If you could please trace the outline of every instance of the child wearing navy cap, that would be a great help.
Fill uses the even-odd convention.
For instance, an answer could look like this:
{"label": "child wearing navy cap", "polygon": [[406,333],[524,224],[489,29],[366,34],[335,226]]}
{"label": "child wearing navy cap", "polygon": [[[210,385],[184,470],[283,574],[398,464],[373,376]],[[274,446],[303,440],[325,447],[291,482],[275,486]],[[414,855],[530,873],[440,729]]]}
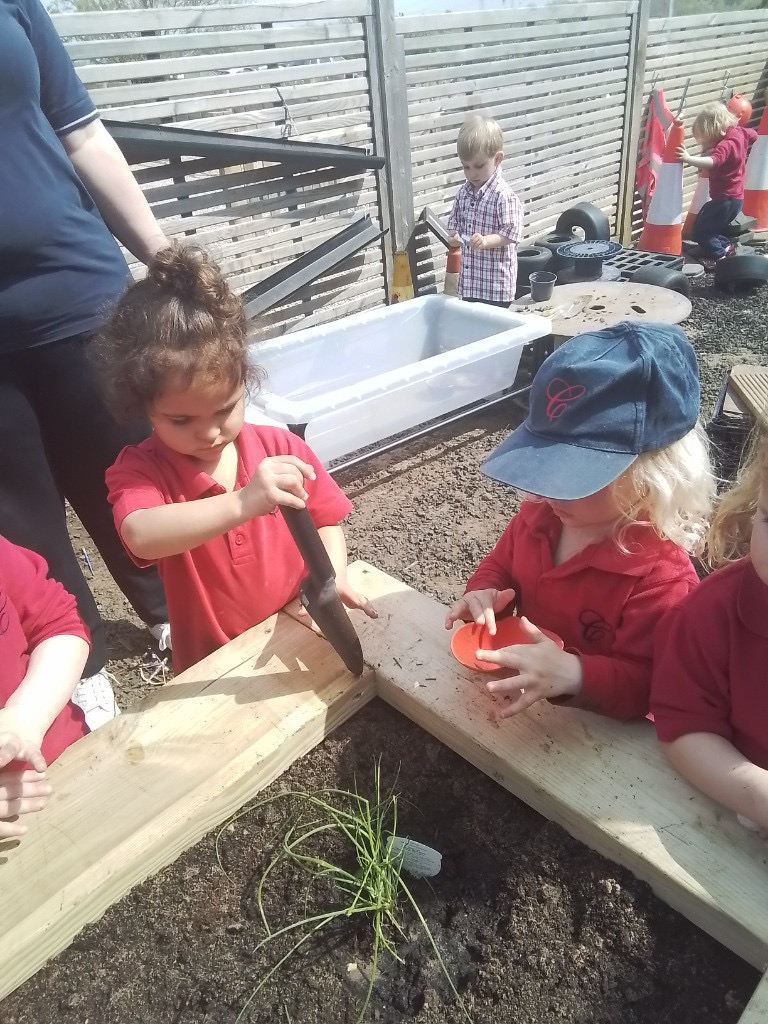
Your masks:
{"label": "child wearing navy cap", "polygon": [[[458,619],[485,624],[493,635],[499,613],[516,611],[532,643],[476,653],[478,658],[519,673],[487,683],[488,691],[511,698],[500,716],[515,715],[543,698],[621,719],[642,718],[649,710],[653,631],[661,616],[698,584],[689,554],[702,546],[714,488],[704,433],[698,421],[700,399],[698,369],[693,349],[680,327],[625,323],[576,337],[555,351],[542,365],[532,384],[528,417],[488,458],[482,472],[525,493],[521,507],[490,554],[483,560],[445,620],[449,630]],[[565,642],[563,650],[540,629],[552,630]]]}
{"label": "child wearing navy cap", "polygon": [[768,839],[768,689],[765,670],[768,665],[768,433],[764,427],[753,448],[752,455],[734,485],[720,497],[708,536],[708,560],[719,569],[662,620],[656,633],[651,703],[657,731],[667,756],[676,770],[705,793],[738,814],[743,824],[756,827]]}

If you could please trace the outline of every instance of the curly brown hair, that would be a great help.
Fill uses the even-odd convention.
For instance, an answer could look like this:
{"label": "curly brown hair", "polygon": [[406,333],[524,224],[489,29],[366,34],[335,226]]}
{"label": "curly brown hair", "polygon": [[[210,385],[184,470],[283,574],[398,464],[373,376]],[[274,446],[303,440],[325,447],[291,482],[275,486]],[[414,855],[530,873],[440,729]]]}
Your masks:
{"label": "curly brown hair", "polygon": [[211,256],[199,246],[175,242],[159,251],[150,263],[146,277],[130,286],[116,305],[110,317],[91,344],[89,351],[103,384],[106,399],[116,417],[123,420],[142,415],[173,380],[175,386],[187,387],[192,381],[232,383],[258,388],[263,372],[248,360],[247,323],[241,298],[232,291]]}

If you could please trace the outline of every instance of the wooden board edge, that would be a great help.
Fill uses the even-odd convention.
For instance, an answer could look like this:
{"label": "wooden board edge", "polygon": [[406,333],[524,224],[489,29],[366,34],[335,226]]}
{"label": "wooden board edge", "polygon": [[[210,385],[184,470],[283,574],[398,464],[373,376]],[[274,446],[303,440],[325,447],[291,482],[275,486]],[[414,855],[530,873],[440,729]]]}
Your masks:
{"label": "wooden board edge", "polygon": [[[65,949],[87,925],[96,921],[134,887],[171,863],[270,784],[376,695],[374,672],[368,668],[360,678],[350,677],[339,662],[339,688],[330,703],[319,707],[297,730],[287,735],[277,724],[257,745],[258,749],[242,755],[211,779],[204,792],[194,788],[174,806],[172,828],[156,841],[150,833],[129,847],[127,864],[121,872],[98,870],[92,888],[55,922],[42,910],[22,941],[13,941],[11,955],[4,960],[0,974],[0,1001],[41,969],[47,961]],[[61,906],[74,902],[61,893]],[[202,664],[189,670],[190,674],[200,672]]]}
{"label": "wooden board edge", "polygon": [[738,1024],[765,1024],[768,1019],[768,971],[763,976],[743,1013],[738,1020]]}

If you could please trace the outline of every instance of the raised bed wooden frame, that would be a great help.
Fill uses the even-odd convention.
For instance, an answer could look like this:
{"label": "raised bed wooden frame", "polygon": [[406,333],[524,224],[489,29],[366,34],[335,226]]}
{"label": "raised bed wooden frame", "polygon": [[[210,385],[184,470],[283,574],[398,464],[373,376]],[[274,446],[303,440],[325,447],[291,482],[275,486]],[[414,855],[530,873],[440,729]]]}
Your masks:
{"label": "raised bed wooden frame", "polygon": [[[356,619],[368,666],[361,679],[353,679],[326,642],[282,611],[246,633],[67,751],[48,771],[56,794],[49,806],[30,820],[30,831],[21,844],[0,844],[0,870],[5,889],[16,896],[7,904],[0,944],[0,999],[15,989],[135,885],[169,863],[256,794],[376,694],[588,846],[631,869],[665,901],[763,972],[768,962],[768,915],[764,910],[768,848],[715,805],[675,777],[663,761],[648,723],[618,724],[594,715],[540,705],[515,719],[498,721],[489,697],[476,686],[476,677],[452,660],[443,628],[444,607],[373,567],[359,561],[350,568],[351,580],[378,605],[379,620]],[[738,1024],[763,1024],[768,1017],[768,977],[766,973]]]}

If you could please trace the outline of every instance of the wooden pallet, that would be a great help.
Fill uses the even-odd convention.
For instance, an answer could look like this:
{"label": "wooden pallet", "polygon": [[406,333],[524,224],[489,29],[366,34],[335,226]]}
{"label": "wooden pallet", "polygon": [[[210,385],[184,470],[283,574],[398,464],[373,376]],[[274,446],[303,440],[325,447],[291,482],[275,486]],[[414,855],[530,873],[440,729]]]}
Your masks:
{"label": "wooden pallet", "polygon": [[740,364],[731,368],[729,380],[729,391],[733,392],[738,402],[756,419],[765,421],[768,417],[768,367],[745,364]]}
{"label": "wooden pallet", "polygon": [[[676,778],[664,763],[648,723],[623,725],[591,714],[541,705],[511,720],[499,721],[477,675],[459,666],[450,655],[443,607],[372,566],[359,562],[350,567],[350,582],[376,602],[379,620],[355,619],[370,670],[358,681],[349,675],[325,640],[281,612],[184,673],[112,723],[73,746],[49,769],[56,799],[30,822],[30,832],[20,845],[0,847],[0,869],[5,887],[19,896],[6,905],[0,945],[0,998],[17,987],[133,886],[167,864],[246,802],[376,693],[493,778],[595,850],[630,868],[672,906],[761,970],[768,964],[768,916],[764,909],[768,848],[710,801]],[[740,1024],[758,1024],[766,1019],[768,980],[762,981]]]}

